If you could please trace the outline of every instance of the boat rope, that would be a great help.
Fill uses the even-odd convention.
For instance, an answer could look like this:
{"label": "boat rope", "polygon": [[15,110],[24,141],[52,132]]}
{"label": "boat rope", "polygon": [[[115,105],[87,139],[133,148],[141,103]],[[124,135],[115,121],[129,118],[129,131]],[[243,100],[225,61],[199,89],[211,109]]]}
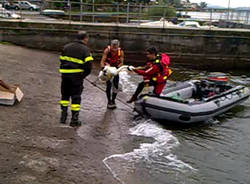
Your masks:
{"label": "boat rope", "polygon": [[218,98],[218,101],[225,101],[227,99],[231,100],[233,97],[233,96],[238,95],[240,97],[241,97],[243,92],[244,92],[244,89],[245,87],[238,89],[235,90],[230,93],[228,93]]}

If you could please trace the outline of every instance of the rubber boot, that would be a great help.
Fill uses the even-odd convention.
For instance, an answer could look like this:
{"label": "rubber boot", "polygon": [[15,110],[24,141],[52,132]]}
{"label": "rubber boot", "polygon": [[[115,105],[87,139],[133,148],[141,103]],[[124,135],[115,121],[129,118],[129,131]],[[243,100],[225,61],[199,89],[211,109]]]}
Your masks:
{"label": "rubber boot", "polygon": [[116,109],[114,108],[116,108],[115,98],[116,100],[117,93],[112,93],[112,101],[111,99],[112,108]]}
{"label": "rubber boot", "polygon": [[79,111],[72,111],[72,116],[70,124],[70,126],[74,127],[77,126],[81,126],[81,121],[79,121],[78,117],[79,119]]}
{"label": "rubber boot", "polygon": [[113,107],[112,101],[110,100],[108,100],[107,108],[110,109],[114,108]]}
{"label": "rubber boot", "polygon": [[65,124],[66,122],[67,116],[68,114],[67,113],[68,107],[65,107],[61,106],[61,112],[60,123]]}
{"label": "rubber boot", "polygon": [[107,84],[106,90],[106,94],[108,102],[107,104],[107,108],[110,109],[112,108],[111,95],[111,82],[109,81],[105,84]]}

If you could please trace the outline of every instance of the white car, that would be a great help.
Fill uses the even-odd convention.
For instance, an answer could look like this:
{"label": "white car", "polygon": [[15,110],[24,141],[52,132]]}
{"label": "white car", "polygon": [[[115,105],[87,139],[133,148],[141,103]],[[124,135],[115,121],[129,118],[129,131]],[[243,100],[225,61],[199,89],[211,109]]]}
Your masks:
{"label": "white car", "polygon": [[20,9],[34,11],[40,10],[40,7],[37,5],[31,3],[27,1],[18,1],[16,4],[19,10]]}

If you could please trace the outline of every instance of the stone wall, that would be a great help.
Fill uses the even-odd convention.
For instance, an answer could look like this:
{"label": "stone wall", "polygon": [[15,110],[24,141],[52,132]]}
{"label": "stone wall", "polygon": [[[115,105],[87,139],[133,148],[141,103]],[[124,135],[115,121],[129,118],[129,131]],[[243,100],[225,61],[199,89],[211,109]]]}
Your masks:
{"label": "stone wall", "polygon": [[211,30],[184,29],[172,28],[165,29],[153,28],[143,28],[135,26],[131,26],[112,24],[92,24],[94,23],[79,24],[70,22],[66,24],[61,22],[55,23],[45,23],[16,21],[2,21],[0,24],[0,41],[9,42],[19,45],[40,49],[57,51],[61,50],[63,45],[73,39],[78,30],[85,30],[89,32],[90,36],[89,45],[95,56],[100,57],[103,50],[109,43],[111,39],[118,38],[121,42],[122,47],[125,51],[127,63],[140,64],[145,60],[144,51],[147,47],[154,45],[158,47],[161,52],[166,52],[172,57],[173,64],[188,66],[195,68],[199,68],[215,70],[219,68],[224,69],[243,69],[250,68],[250,30],[217,29]]}

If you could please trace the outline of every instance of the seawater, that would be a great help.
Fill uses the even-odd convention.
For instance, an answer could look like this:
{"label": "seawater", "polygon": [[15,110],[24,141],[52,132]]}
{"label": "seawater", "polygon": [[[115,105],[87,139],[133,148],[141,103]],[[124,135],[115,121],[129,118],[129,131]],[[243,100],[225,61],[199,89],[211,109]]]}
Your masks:
{"label": "seawater", "polygon": [[[222,184],[250,184],[250,100],[248,100],[216,118],[212,121],[204,123],[192,125],[182,125],[169,122],[156,122],[149,119],[140,118],[132,124],[136,125],[130,129],[128,133],[131,136],[143,138],[139,146],[130,152],[111,155],[103,160],[104,163],[119,183],[126,184]],[[121,80],[122,90],[129,95],[133,93],[139,81],[142,80],[140,76],[123,72],[120,74]],[[206,71],[187,71],[180,69],[175,69],[176,74],[169,82],[191,79],[192,78],[202,78],[210,73]],[[249,79],[250,73],[246,73],[230,72],[229,74],[231,83],[238,84],[250,85]]]}

